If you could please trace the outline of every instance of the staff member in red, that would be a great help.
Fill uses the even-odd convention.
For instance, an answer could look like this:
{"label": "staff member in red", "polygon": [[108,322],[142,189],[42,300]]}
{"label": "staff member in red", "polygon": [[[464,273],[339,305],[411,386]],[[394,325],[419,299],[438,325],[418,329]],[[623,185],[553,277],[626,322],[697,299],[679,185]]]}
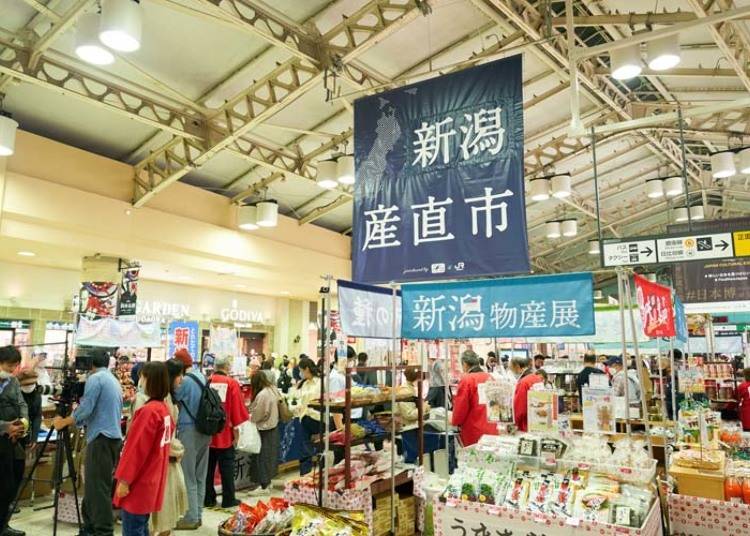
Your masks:
{"label": "staff member in red", "polygon": [[114,501],[114,505],[121,508],[122,530],[123,536],[149,536],[148,523],[150,514],[161,510],[163,502],[171,439],[174,432],[175,424],[164,401],[170,391],[170,384],[167,367],[164,362],[149,362],[141,369],[145,384],[145,392],[149,400],[135,413],[115,475],[117,482]]}
{"label": "staff member in red", "polygon": [[226,421],[224,429],[212,437],[209,450],[208,473],[206,479],[205,507],[211,507],[216,505],[216,493],[214,485],[214,476],[217,464],[221,475],[222,491],[222,508],[231,508],[239,505],[239,501],[235,497],[234,475],[235,455],[235,446],[239,436],[238,427],[250,419],[245,405],[239,383],[228,375],[230,363],[228,357],[217,357],[214,364],[215,370],[210,380],[210,387],[216,390],[223,403],[226,416]]}
{"label": "staff member in red", "polygon": [[531,359],[527,357],[517,356],[511,359],[510,369],[518,379],[515,390],[513,399],[514,417],[515,424],[519,431],[525,432],[528,428],[527,417],[527,404],[528,392],[534,384],[539,383],[543,381],[542,377],[534,373],[531,367],[532,363]]}
{"label": "staff member in red", "polygon": [[737,397],[739,401],[740,418],[743,430],[746,432],[750,432],[750,368],[746,368],[742,371],[743,373],[744,381],[737,387]]}
{"label": "staff member in red", "polygon": [[461,361],[464,374],[458,385],[458,390],[454,399],[452,419],[452,425],[460,427],[460,438],[463,446],[469,446],[478,442],[482,435],[497,435],[497,426],[487,421],[487,413],[486,404],[479,401],[479,386],[491,378],[490,374],[482,370],[479,364],[479,358],[473,350],[467,350],[462,354]]}

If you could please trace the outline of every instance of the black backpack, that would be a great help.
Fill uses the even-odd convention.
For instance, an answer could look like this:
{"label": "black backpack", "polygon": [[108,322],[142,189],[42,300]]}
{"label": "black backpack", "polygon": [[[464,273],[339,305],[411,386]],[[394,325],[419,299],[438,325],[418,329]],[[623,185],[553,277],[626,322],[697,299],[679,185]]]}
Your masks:
{"label": "black backpack", "polygon": [[187,376],[197,383],[201,388],[201,394],[197,414],[193,415],[183,401],[182,405],[189,415],[195,422],[195,426],[197,431],[203,434],[212,436],[220,432],[224,429],[226,421],[226,413],[218,393],[210,387],[210,381],[207,381],[205,385],[201,383],[199,379],[192,374],[188,373]]}

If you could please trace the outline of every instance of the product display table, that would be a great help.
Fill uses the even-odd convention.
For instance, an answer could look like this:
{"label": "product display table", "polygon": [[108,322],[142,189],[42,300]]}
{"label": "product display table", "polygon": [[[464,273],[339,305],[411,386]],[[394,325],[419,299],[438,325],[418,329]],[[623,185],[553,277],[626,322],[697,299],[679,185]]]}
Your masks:
{"label": "product display table", "polygon": [[435,536],[463,536],[471,534],[489,534],[502,536],[527,535],[534,534],[538,536],[562,536],[586,534],[605,535],[661,536],[663,533],[661,523],[661,511],[659,502],[655,501],[642,527],[637,529],[603,523],[562,518],[548,514],[520,511],[512,508],[460,501],[446,504],[437,496],[433,503],[435,527]]}
{"label": "product display table", "polygon": [[711,536],[742,535],[750,533],[750,505],[671,493],[668,497],[670,528],[673,534],[679,536]]}

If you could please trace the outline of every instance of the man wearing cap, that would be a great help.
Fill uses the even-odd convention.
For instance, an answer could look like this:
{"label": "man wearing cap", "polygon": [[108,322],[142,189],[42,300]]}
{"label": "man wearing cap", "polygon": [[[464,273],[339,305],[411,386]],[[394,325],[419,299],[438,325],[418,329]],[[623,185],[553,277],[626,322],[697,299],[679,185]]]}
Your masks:
{"label": "man wearing cap", "polygon": [[199,432],[196,428],[194,418],[198,413],[203,388],[207,383],[205,376],[197,369],[193,367],[193,360],[188,351],[180,348],[173,356],[182,363],[185,373],[185,377],[175,393],[175,398],[180,408],[177,426],[177,438],[182,442],[185,451],[181,462],[187,491],[189,507],[183,519],[178,522],[176,530],[197,530],[202,524],[202,509],[204,504],[209,457],[209,447],[211,436]]}
{"label": "man wearing cap", "polygon": [[86,451],[84,465],[83,529],[80,535],[87,536],[112,536],[114,532],[114,519],[111,500],[113,484],[113,474],[119,459],[122,442],[121,424],[122,412],[122,389],[116,377],[108,370],[110,355],[103,349],[96,349],[92,357],[93,369],[86,381],[83,396],[78,406],[69,417],[55,417],[54,426],[58,431],[74,424],[78,427],[86,426]]}
{"label": "man wearing cap", "polygon": [[613,356],[606,363],[609,368],[614,371],[612,379],[612,385],[615,397],[625,397],[625,382],[627,376],[628,382],[628,398],[631,406],[639,406],[642,392],[637,372],[632,369],[627,369],[627,375],[623,365],[623,360],[621,356]]}

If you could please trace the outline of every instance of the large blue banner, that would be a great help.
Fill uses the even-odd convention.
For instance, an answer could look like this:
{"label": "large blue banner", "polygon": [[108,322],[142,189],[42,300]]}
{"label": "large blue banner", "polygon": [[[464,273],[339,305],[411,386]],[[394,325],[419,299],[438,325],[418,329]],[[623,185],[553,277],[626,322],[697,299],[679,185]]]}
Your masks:
{"label": "large blue banner", "polygon": [[493,337],[546,337],[591,335],[595,333],[593,294],[593,281],[591,273],[573,273],[568,274],[507,278],[450,283],[410,284],[402,286],[402,337],[409,339],[484,338]]}
{"label": "large blue banner", "polygon": [[375,283],[457,278],[529,272],[525,211],[523,168],[524,135],[521,55],[476,67],[357,100],[354,123],[356,178],[353,221],[353,277],[354,281]]}
{"label": "large blue banner", "polygon": [[196,321],[172,321],[168,327],[168,352],[167,357],[171,358],[177,350],[184,348],[189,352],[194,362],[200,363],[201,358],[199,344],[199,323]]}
{"label": "large blue banner", "polygon": [[675,335],[677,340],[684,343],[688,341],[688,332],[686,316],[684,306],[675,291],[673,293],[675,321]]}

